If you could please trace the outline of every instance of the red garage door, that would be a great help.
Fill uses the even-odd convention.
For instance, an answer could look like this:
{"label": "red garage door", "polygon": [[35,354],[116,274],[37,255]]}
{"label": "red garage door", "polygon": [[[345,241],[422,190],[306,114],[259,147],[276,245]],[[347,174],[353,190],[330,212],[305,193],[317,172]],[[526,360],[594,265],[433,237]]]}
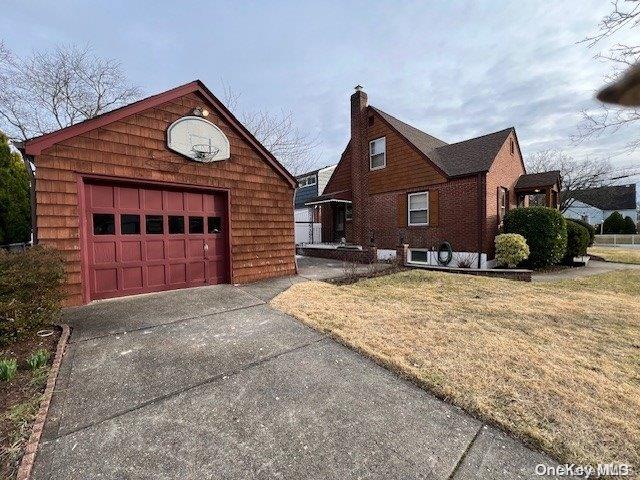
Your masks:
{"label": "red garage door", "polygon": [[227,238],[226,195],[222,193],[207,193],[155,188],[96,183],[85,185],[85,227],[90,299],[101,299],[134,294],[228,282],[227,263],[228,259]]}

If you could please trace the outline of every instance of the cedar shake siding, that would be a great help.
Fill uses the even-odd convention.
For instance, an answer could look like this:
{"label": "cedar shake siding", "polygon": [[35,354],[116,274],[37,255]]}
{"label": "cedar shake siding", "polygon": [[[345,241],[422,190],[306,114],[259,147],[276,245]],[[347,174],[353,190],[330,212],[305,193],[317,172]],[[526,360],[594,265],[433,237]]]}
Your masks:
{"label": "cedar shake siding", "polygon": [[[294,190],[292,182],[276,169],[237,126],[230,123],[226,115],[202,93],[202,88],[193,88],[187,94],[53,144],[34,156],[36,164],[37,214],[38,241],[42,245],[56,249],[64,255],[67,274],[66,287],[67,305],[79,305],[88,301],[83,270],[83,241],[80,220],[82,201],[80,190],[83,176],[112,178],[140,182],[160,182],[188,188],[199,187],[227,192],[229,216],[230,283],[245,283],[272,277],[295,274],[294,246],[293,199]],[[170,124],[204,105],[210,113],[207,119],[219,127],[229,139],[231,151],[230,159],[209,164],[191,161],[167,148],[166,130]]]}

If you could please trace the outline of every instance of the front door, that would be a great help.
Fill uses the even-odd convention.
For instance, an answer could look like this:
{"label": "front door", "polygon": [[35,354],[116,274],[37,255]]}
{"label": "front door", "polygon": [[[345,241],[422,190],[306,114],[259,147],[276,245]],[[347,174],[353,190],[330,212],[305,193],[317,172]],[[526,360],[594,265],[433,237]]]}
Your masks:
{"label": "front door", "polygon": [[335,205],[334,208],[334,242],[340,242],[343,237],[345,237],[345,209],[344,205]]}

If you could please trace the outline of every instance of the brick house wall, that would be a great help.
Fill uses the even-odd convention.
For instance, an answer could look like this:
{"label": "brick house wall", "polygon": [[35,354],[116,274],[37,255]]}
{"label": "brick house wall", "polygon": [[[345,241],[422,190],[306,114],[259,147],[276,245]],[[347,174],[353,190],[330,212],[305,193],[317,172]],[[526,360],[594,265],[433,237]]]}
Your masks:
{"label": "brick house wall", "polygon": [[[500,187],[508,189],[508,209],[517,208],[517,199],[515,191],[515,185],[519,177],[526,173],[517,140],[512,132],[497,155],[490,169],[486,175],[486,221],[483,245],[483,250],[488,253],[488,258],[493,258],[495,254],[495,246],[494,239],[502,220],[499,216],[498,193]],[[513,153],[510,151],[513,143]]]}
{"label": "brick house wall", "polygon": [[[265,161],[263,157],[197,91],[55,144],[36,156],[36,203],[39,244],[61,251],[66,263],[66,305],[83,304],[81,246],[79,222],[79,179],[82,174],[102,175],[130,180],[167,182],[185,185],[226,189],[230,191],[230,240],[232,262],[231,283],[245,283],[271,277],[295,274],[294,245],[293,187]],[[231,159],[222,162],[200,163],[190,161],[166,148],[166,129],[174,121],[192,112],[194,108],[205,105],[212,112],[207,118],[221,129],[230,141]]]}

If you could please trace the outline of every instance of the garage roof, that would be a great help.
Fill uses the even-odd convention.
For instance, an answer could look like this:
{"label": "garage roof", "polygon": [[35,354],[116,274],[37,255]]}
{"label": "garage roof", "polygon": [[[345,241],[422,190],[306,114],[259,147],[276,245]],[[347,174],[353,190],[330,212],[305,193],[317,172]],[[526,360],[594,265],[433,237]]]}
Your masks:
{"label": "garage roof", "polygon": [[50,133],[30,139],[24,142],[24,150],[27,155],[39,155],[45,149],[65,140],[82,134],[89,131],[162,104],[190,93],[198,92],[219,111],[222,117],[251,145],[255,148],[280,175],[284,177],[294,189],[297,185],[297,180],[277,160],[273,154],[266,149],[227,108],[213,94],[199,79],[189,83],[143,99],[84,121]]}

